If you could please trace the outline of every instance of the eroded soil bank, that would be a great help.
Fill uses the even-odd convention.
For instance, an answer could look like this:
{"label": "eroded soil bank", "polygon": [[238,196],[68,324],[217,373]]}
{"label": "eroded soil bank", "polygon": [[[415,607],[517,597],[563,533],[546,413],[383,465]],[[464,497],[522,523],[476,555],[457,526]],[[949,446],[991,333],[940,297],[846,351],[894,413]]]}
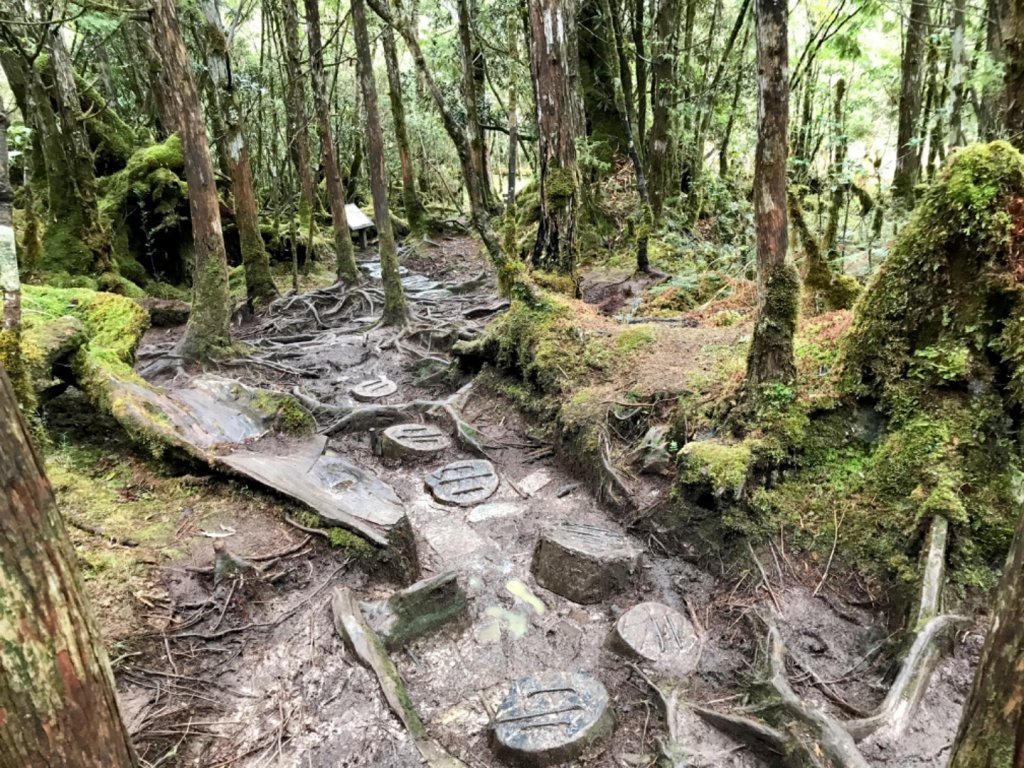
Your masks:
{"label": "eroded soil bank", "polygon": [[[440,505],[423,486],[426,475],[456,460],[481,458],[458,440],[430,459],[416,462],[380,457],[373,449],[378,429],[337,429],[339,413],[360,407],[348,396],[352,385],[384,376],[398,386],[380,405],[443,400],[467,384],[448,375],[448,348],[501,311],[490,270],[468,240],[448,239],[405,262],[415,322],[405,334],[372,325],[375,278],[369,264],[366,296],[352,298],[340,289],[288,298],[236,330],[253,352],[215,373],[301,397],[329,436],[328,447],[395,490],[409,518],[422,578],[454,570],[470,600],[466,618],[391,654],[431,737],[468,766],[506,766],[491,747],[493,716],[515,679],[549,669],[588,673],[606,686],[616,718],[613,734],[594,743],[575,765],[653,766],[670,729],[694,766],[776,765],[778,758],[729,739],[692,712],[687,703],[758,716],[763,705],[764,633],[752,616],[757,609],[775,615],[794,662],[789,672],[800,693],[846,719],[871,712],[885,695],[900,651],[884,609],[855,577],[837,576],[788,548],[784,529],[746,562],[716,560],[695,545],[685,557],[672,553],[638,514],[606,509],[594,496],[587,469],[558,452],[549,428],[522,414],[500,375],[485,370],[458,402],[500,481],[492,496],[473,506]],[[376,678],[346,649],[333,624],[328,597],[333,586],[347,585],[364,601],[384,599],[404,585],[377,549],[322,525],[315,516],[263,488],[245,485],[187,462],[174,466],[149,460],[107,419],[87,415],[73,391],[50,403],[45,422],[56,440],[49,461],[59,499],[80,523],[120,538],[119,544],[77,528],[73,532],[86,566],[87,585],[110,644],[126,718],[145,761],[165,766],[421,766],[416,745],[386,705]],[[598,604],[579,605],[538,585],[530,569],[535,548],[543,532],[568,521],[627,534],[643,554],[631,578]],[[974,629],[957,634],[945,652],[909,732],[897,738],[880,734],[860,746],[874,767],[944,766],[981,640]],[[699,642],[689,647],[685,675],[619,654],[608,641],[621,614],[648,600],[663,603],[687,618]],[[150,330],[140,350],[137,369],[168,390],[185,388],[199,372],[155,365],[181,332],[174,327]],[[704,375],[702,351],[712,328],[672,328],[681,350],[671,373],[678,388]],[[660,474],[632,474],[625,481],[635,510],[649,507],[670,494],[669,481]],[[214,544],[256,565],[215,581]],[[743,343],[743,325],[712,331],[716,345]],[[668,724],[652,683],[676,704]],[[452,424],[420,413],[403,413],[410,422]],[[480,273],[480,279],[457,284],[452,276]]]}

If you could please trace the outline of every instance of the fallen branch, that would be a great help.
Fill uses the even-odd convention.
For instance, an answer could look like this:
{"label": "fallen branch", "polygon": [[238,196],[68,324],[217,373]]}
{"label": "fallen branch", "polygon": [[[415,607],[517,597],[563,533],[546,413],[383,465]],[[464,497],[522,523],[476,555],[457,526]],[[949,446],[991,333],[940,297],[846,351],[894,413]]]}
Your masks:
{"label": "fallen branch", "polygon": [[374,672],[389,706],[410,733],[422,757],[430,768],[467,768],[463,762],[445,752],[428,734],[425,726],[414,709],[397,667],[385,651],[381,640],[365,621],[356,599],[348,588],[340,586],[333,590],[331,605],[336,629],[360,661]]}
{"label": "fallen branch", "polygon": [[130,538],[120,537],[107,533],[101,529],[81,521],[74,517],[65,513],[64,518],[71,526],[79,530],[104,539],[116,545],[132,548],[139,546],[140,543]]}

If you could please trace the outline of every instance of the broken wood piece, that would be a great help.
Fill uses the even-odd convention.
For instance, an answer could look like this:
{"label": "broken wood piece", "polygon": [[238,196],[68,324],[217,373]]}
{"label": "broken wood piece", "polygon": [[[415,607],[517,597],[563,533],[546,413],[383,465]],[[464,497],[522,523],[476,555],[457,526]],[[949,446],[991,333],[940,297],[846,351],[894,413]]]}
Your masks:
{"label": "broken wood piece", "polygon": [[465,617],[468,605],[467,597],[455,573],[447,572],[418,582],[382,601],[360,604],[367,622],[379,636],[387,649],[391,651],[400,649],[415,639],[434,633],[444,626]]}
{"label": "broken wood piece", "polygon": [[232,553],[223,541],[218,540],[213,543],[214,557],[214,564],[213,568],[214,584],[218,583],[226,577],[239,573],[243,573],[251,571],[260,572],[260,567],[254,563]]}
{"label": "broken wood piece", "polygon": [[783,733],[759,721],[736,715],[716,711],[691,704],[691,710],[707,723],[729,737],[750,747],[758,757],[764,759],[774,754],[776,765],[793,765],[785,759],[788,751],[788,739]]}
{"label": "broken wood piece", "polygon": [[410,733],[422,757],[430,768],[466,768],[465,764],[442,749],[428,734],[425,726],[414,709],[406,687],[396,666],[385,650],[380,638],[367,623],[351,590],[343,586],[338,586],[332,591],[331,606],[336,630],[359,660],[374,672],[388,705]]}

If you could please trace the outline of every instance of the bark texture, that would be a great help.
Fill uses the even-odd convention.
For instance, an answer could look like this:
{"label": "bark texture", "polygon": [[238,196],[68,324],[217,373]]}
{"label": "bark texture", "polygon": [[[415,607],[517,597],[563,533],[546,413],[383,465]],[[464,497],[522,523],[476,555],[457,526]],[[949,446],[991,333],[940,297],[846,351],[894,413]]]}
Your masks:
{"label": "bark texture", "polygon": [[230,344],[230,318],[231,306],[228,282],[227,264],[215,178],[201,107],[180,29],[174,0],[156,0],[152,13],[153,32],[170,88],[168,95],[178,116],[178,123],[184,154],[184,169],[189,191],[189,200],[195,251],[192,306],[182,349],[184,356],[194,359],[204,358]]}
{"label": "bark texture", "polygon": [[[317,206],[311,163],[311,154],[308,130],[308,115],[306,109],[304,81],[302,74],[302,60],[299,36],[298,16],[295,0],[281,0],[281,26],[285,67],[285,103],[290,155],[295,167],[300,189],[299,217],[305,231],[311,231],[313,219]],[[311,250],[307,258],[313,257]]]}
{"label": "bark texture", "polygon": [[652,122],[648,136],[649,191],[652,211],[656,220],[660,220],[668,192],[669,174],[669,147],[672,131],[672,108],[676,90],[676,45],[682,5],[680,0],[661,0],[654,21],[654,38],[652,44],[651,86]]}
{"label": "bark texture", "polygon": [[307,31],[314,104],[321,144],[321,151],[333,228],[338,279],[346,283],[356,283],[359,279],[359,271],[354,258],[354,250],[345,212],[345,193],[334,145],[326,82],[324,74],[323,53],[320,30],[319,0],[305,0]]}
{"label": "bark texture", "polygon": [[791,381],[795,376],[793,343],[799,303],[799,277],[787,254],[786,177],[789,92],[788,75],[787,9],[785,0],[755,0],[755,27],[758,79],[758,120],[755,156],[754,202],[759,304],[747,361],[747,384],[753,392],[766,383]]}
{"label": "bark texture", "polygon": [[922,67],[928,33],[929,15],[929,0],[912,0],[906,34],[901,66],[901,84],[897,138],[897,155],[893,181],[894,194],[905,202],[912,203],[914,187],[920,176],[920,154],[915,142],[922,101]]}
{"label": "bark texture", "polygon": [[[20,307],[21,294],[15,235],[13,227],[13,192],[9,177],[7,134],[9,120],[5,106],[0,102],[0,291],[2,291],[3,311],[0,321],[0,367],[6,368],[19,389],[22,376],[22,365],[20,345],[21,312]],[[19,400],[22,394],[19,390]]]}
{"label": "bark texture", "polygon": [[380,120],[377,92],[373,72],[373,61],[368,32],[364,0],[351,0],[351,10],[356,48],[358,76],[366,114],[368,162],[369,179],[373,201],[385,298],[381,321],[388,325],[405,324],[408,310],[400,278],[396,245],[391,221],[385,165],[384,144]]}
{"label": "bark texture", "polygon": [[222,117],[225,130],[222,159],[229,175],[244,267],[248,301],[254,306],[267,304],[277,296],[277,290],[270,273],[269,260],[260,229],[248,147],[231,67],[227,37],[220,14],[217,0],[200,0],[199,5],[206,20],[207,48],[207,66],[214,90],[214,106]]}
{"label": "bark texture", "polygon": [[1024,0],[1006,0],[1003,6],[1000,28],[1005,67],[1004,73],[1005,101],[1004,123],[1008,138],[1019,149],[1024,150]]}
{"label": "bark texture", "polygon": [[964,708],[959,731],[948,768],[1021,768],[1024,764],[1024,619],[1024,515],[1018,526],[992,608],[992,621],[970,694]]}
{"label": "bark texture", "polygon": [[537,99],[538,153],[540,184],[540,219],[533,257],[535,267],[570,275],[575,274],[578,251],[578,225],[581,189],[581,179],[577,160],[576,139],[583,134],[583,117],[578,85],[575,0],[530,0],[529,10],[532,44],[531,64]]}
{"label": "bark texture", "polygon": [[0,680],[0,765],[40,768],[131,768],[138,763],[119,713],[110,666],[74,569],[75,555],[66,534],[41,462],[31,445],[6,373],[0,369],[0,518]]}

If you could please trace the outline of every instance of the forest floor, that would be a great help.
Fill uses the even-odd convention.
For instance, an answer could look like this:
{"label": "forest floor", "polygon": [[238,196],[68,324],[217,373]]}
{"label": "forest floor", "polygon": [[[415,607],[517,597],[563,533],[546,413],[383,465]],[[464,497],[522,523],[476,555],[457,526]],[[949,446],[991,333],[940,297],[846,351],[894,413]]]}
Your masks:
{"label": "forest floor", "polygon": [[[746,619],[757,606],[773,610],[789,650],[827,682],[831,703],[804,676],[794,678],[802,695],[845,716],[876,708],[895,668],[883,650],[890,635],[882,606],[865,605],[837,578],[827,580],[787,547],[782,530],[764,570],[669,555],[657,538],[628,529],[628,521],[604,509],[557,453],[546,430],[518,410],[494,372],[481,374],[462,407],[462,416],[482,432],[501,483],[481,507],[440,506],[424,489],[424,475],[449,461],[473,457],[453,445],[445,454],[424,463],[404,463],[375,456],[366,433],[334,435],[330,446],[395,489],[412,522],[423,577],[455,570],[470,598],[468,619],[392,654],[431,737],[469,766],[501,766],[489,742],[493,714],[515,679],[547,669],[590,673],[608,688],[617,723],[613,737],[597,741],[578,762],[579,766],[653,766],[668,728],[643,668],[610,650],[607,640],[619,616],[638,602],[658,601],[689,617],[697,638],[691,672],[676,682],[679,701],[674,729],[693,766],[757,766],[773,764],[705,724],[684,702],[734,710],[751,702],[750,687],[763,675],[763,634]],[[113,659],[126,721],[144,759],[152,766],[421,766],[416,744],[389,710],[374,676],[347,650],[331,622],[330,588],[344,584],[364,600],[383,599],[402,587],[358,547],[333,547],[324,538],[288,524],[302,511],[271,493],[190,465],[176,465],[151,459],[111,420],[94,414],[74,389],[49,404],[43,417],[49,434],[48,469],[79,552],[89,592]],[[297,342],[283,367],[243,363],[217,371],[243,382],[340,404],[353,384],[384,374],[399,386],[390,403],[445,397],[458,388],[386,328],[354,330],[353,316],[324,318],[298,300],[272,317],[256,317],[238,329],[240,338],[329,334],[329,343]],[[641,569],[609,600],[584,607],[539,587],[531,573],[531,559],[540,531],[562,522],[583,523],[626,532],[644,552]],[[979,633],[960,633],[942,659],[909,732],[898,740],[881,735],[861,745],[868,762],[879,768],[937,768],[945,764],[980,646]],[[406,260],[407,279],[442,283],[410,295],[413,312],[425,326],[483,323],[497,305],[493,274],[470,240],[450,237]],[[700,348],[710,331],[717,343],[741,344],[745,329],[704,328],[674,328],[679,347],[669,374],[680,381],[706,374]],[[263,568],[215,584],[211,571],[216,541]],[[140,370],[174,342],[180,329],[151,329],[139,353]],[[668,480],[655,474],[630,479],[629,491],[639,501],[666,494]],[[484,277],[468,293],[452,294],[443,288],[480,273]],[[196,371],[158,376],[162,387],[181,387]],[[608,301],[613,292],[593,289],[593,302]],[[648,679],[667,683],[656,670],[646,669]]]}

